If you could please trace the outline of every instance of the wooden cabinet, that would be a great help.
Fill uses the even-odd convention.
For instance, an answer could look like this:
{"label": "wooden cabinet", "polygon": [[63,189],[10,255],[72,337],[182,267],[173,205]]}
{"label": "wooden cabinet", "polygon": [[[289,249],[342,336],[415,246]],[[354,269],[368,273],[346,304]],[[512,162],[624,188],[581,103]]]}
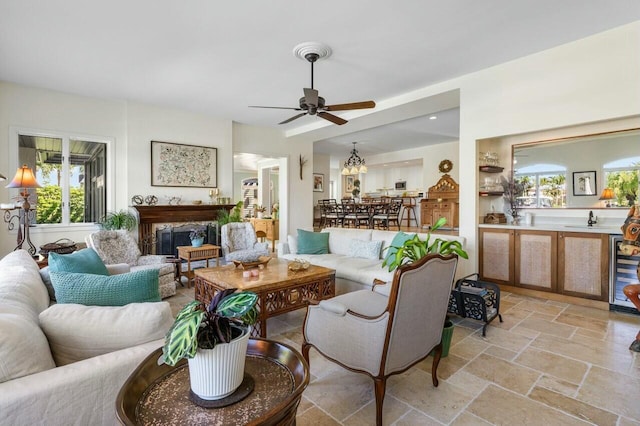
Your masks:
{"label": "wooden cabinet", "polygon": [[559,293],[597,300],[608,300],[609,240],[607,234],[601,234],[570,232],[560,232],[558,242],[558,277]]}
{"label": "wooden cabinet", "polygon": [[265,233],[265,237],[272,242],[272,252],[276,251],[275,250],[275,243],[279,238],[279,219],[265,219],[252,218],[250,221],[254,228],[256,232],[260,231]]}
{"label": "wooden cabinet", "polygon": [[443,217],[447,220],[445,227],[452,227],[457,228],[459,225],[459,204],[457,201],[445,200],[440,201],[436,200],[423,200],[421,202],[421,226],[433,226],[439,218]]}
{"label": "wooden cabinet", "polygon": [[515,231],[511,229],[495,229],[479,228],[479,272],[482,279],[493,282],[504,284],[513,285],[514,281],[514,239]]}
{"label": "wooden cabinet", "polygon": [[557,292],[557,241],[558,233],[554,231],[533,231],[529,230],[525,231],[515,230],[514,260],[515,282],[518,286],[537,290]]}
{"label": "wooden cabinet", "polygon": [[428,226],[431,227],[443,216],[446,220],[445,228],[459,228],[459,186],[447,173],[434,185],[428,189],[427,199],[421,200],[420,209],[420,227]]}
{"label": "wooden cabinet", "polygon": [[608,235],[589,233],[483,228],[479,228],[479,271],[482,279],[508,285],[604,301],[608,300]]}

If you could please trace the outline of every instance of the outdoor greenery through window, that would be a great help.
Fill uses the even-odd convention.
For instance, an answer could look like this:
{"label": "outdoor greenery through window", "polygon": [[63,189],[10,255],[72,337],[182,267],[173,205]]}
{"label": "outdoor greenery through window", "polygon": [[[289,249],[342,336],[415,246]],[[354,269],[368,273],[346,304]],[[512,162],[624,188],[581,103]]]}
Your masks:
{"label": "outdoor greenery through window", "polygon": [[515,180],[522,185],[523,189],[522,193],[517,198],[517,205],[522,208],[535,207],[547,208],[566,207],[566,169],[553,165],[541,164],[528,167],[516,171]]}
{"label": "outdoor greenery through window", "polygon": [[633,157],[624,159],[604,165],[606,187],[613,190],[615,198],[610,201],[611,206],[630,207],[638,200],[640,169],[640,157]]}
{"label": "outdoor greenery through window", "polygon": [[97,222],[106,214],[106,170],[107,164],[106,151],[106,143],[55,135],[48,136],[19,134],[19,162],[33,168],[37,179],[42,187],[36,190],[36,224],[64,224]]}

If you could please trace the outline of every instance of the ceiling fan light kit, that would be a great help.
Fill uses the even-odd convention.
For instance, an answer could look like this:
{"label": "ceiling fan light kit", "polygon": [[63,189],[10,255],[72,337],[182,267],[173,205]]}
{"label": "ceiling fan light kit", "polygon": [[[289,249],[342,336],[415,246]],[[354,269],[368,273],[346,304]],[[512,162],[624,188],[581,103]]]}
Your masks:
{"label": "ceiling fan light kit", "polygon": [[364,158],[361,158],[358,154],[356,147],[357,142],[352,142],[353,146],[350,157],[345,161],[343,168],[341,172],[342,175],[354,175],[359,173],[366,174],[368,170],[366,166]]}
{"label": "ceiling fan light kit", "polygon": [[309,62],[311,66],[311,88],[303,88],[304,96],[299,101],[299,107],[249,106],[253,108],[288,109],[298,111],[304,111],[279,123],[280,124],[286,124],[290,122],[306,115],[316,115],[337,125],[343,125],[349,121],[328,112],[329,111],[340,111],[371,108],[375,107],[375,101],[367,101],[351,103],[331,105],[326,105],[324,98],[319,96],[318,92],[314,87],[314,63],[319,60],[330,56],[332,52],[330,47],[324,44],[317,42],[304,42],[294,47],[293,54],[297,57],[305,60]]}

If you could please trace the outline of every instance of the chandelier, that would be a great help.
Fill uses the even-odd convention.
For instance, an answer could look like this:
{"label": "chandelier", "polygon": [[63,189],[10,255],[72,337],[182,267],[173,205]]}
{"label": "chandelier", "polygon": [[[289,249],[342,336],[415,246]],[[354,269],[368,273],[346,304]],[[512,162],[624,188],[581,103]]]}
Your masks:
{"label": "chandelier", "polygon": [[350,157],[344,162],[344,166],[341,173],[343,175],[352,175],[360,173],[367,173],[367,168],[365,164],[365,160],[359,156],[355,146],[357,142],[352,142],[354,146],[352,148]]}

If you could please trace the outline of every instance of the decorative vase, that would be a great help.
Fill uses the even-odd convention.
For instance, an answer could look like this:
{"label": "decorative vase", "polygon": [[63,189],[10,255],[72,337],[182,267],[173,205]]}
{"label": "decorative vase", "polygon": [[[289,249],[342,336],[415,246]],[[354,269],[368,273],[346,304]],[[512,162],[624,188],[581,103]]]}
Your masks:
{"label": "decorative vase", "polygon": [[257,217],[258,219],[262,219],[264,215],[264,212],[257,212]]}
{"label": "decorative vase", "polygon": [[200,398],[204,400],[216,400],[224,398],[232,394],[242,383],[244,376],[245,364],[249,335],[249,327],[236,327],[242,331],[241,335],[228,343],[217,344],[213,349],[198,349],[194,358],[188,360],[191,391]]}
{"label": "decorative vase", "polygon": [[195,238],[191,240],[192,246],[195,247],[200,247],[203,245],[204,241],[204,237],[200,237],[202,238]]}

